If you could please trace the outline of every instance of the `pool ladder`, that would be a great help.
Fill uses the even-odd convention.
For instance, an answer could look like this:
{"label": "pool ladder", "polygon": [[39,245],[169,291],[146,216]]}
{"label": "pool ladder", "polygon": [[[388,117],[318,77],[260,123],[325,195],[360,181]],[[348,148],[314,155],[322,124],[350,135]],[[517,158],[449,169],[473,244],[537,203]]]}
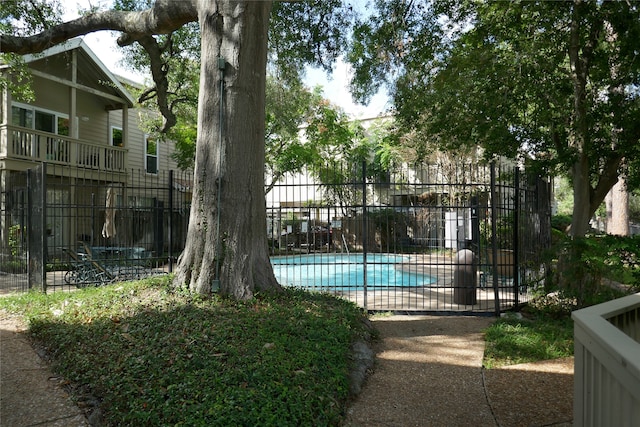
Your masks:
{"label": "pool ladder", "polygon": [[343,245],[346,250],[346,251],[349,256],[349,251],[348,246],[346,240],[344,236],[344,234],[341,234]]}

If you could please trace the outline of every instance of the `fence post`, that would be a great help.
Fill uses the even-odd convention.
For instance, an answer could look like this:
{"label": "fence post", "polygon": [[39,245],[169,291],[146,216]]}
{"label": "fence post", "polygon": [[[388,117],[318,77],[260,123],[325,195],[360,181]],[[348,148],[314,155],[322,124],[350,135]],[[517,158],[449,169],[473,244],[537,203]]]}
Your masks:
{"label": "fence post", "polygon": [[174,171],[170,169],[169,174],[168,191],[169,197],[168,201],[169,205],[168,238],[168,253],[169,273],[173,272],[173,254],[172,250],[173,246],[173,219],[174,215],[173,200],[174,194],[173,189],[174,175]]}
{"label": "fence post", "polygon": [[497,210],[496,177],[496,166],[495,162],[492,162],[490,168],[490,184],[491,206],[491,220],[492,248],[491,248],[493,256],[492,269],[492,274],[494,293],[494,310],[496,317],[499,317],[501,309],[500,307],[499,288],[499,279],[497,274],[498,268],[497,228],[496,226],[497,218]]}
{"label": "fence post", "polygon": [[363,218],[362,222],[363,232],[363,236],[362,240],[363,244],[363,297],[364,309],[368,311],[368,300],[367,295],[368,291],[367,286],[367,271],[368,233],[367,208],[367,194],[366,171],[366,161],[362,161],[362,189],[363,193],[362,198]]}
{"label": "fence post", "polygon": [[478,258],[480,255],[480,219],[479,215],[480,209],[478,197],[477,195],[471,196],[471,247],[466,249],[472,249]]}
{"label": "fence post", "polygon": [[163,251],[164,240],[163,225],[163,218],[164,202],[155,196],[154,201],[153,218],[154,240],[154,246],[155,252],[157,257],[161,258]]}
{"label": "fence post", "polygon": [[513,242],[513,272],[514,276],[513,281],[514,301],[516,309],[519,305],[519,281],[520,277],[519,272],[519,263],[520,265],[519,256],[519,222],[521,206],[520,205],[520,170],[516,165],[515,169],[514,180],[514,207]]}
{"label": "fence post", "polygon": [[[90,212],[91,223],[90,232],[90,239],[89,246],[94,246],[96,242],[95,235],[95,229],[96,219],[95,208],[96,204],[95,197],[95,193],[93,192],[92,191],[90,201],[91,205]],[[83,241],[86,239],[82,239]]]}
{"label": "fence post", "polygon": [[35,289],[46,293],[46,256],[47,252],[46,219],[46,162],[33,169],[28,170],[27,175],[28,219],[27,223],[28,243],[29,247],[27,252],[28,274],[29,289]]}

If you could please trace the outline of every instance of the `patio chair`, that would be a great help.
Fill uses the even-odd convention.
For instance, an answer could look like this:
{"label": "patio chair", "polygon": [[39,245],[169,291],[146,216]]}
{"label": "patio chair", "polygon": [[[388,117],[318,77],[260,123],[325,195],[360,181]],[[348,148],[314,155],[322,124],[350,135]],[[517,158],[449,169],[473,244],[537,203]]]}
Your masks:
{"label": "patio chair", "polygon": [[93,259],[91,249],[83,242],[79,242],[85,252],[79,253],[64,247],[64,252],[68,254],[71,260],[72,268],[65,273],[64,278],[66,283],[75,285],[79,287],[94,286],[102,285],[114,281],[115,276],[110,272],[100,263]]}

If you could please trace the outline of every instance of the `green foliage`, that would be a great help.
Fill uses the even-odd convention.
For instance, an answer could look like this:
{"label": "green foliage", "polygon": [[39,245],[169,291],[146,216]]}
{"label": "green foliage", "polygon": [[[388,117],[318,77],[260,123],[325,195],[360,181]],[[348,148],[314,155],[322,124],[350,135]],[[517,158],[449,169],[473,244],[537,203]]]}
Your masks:
{"label": "green foliage", "polygon": [[571,224],[571,216],[564,214],[558,214],[551,217],[551,227],[556,230],[560,231],[564,233]]}
{"label": "green foliage", "polygon": [[621,291],[607,285],[606,280],[617,281],[629,286],[632,291],[640,289],[640,236],[628,237],[605,235],[594,235],[581,238],[563,239],[559,244],[559,257],[556,269],[556,281],[563,296],[574,300],[576,309],[600,303],[624,295]]}
{"label": "green foliage", "polygon": [[612,184],[610,171],[617,171],[621,157],[628,159],[628,171],[638,170],[640,128],[636,119],[640,111],[640,94],[636,89],[640,80],[640,63],[633,45],[640,34],[640,8],[630,2],[481,2],[440,0],[428,3],[393,0],[374,1],[375,11],[355,28],[349,59],[355,68],[353,83],[360,98],[365,99],[381,84],[387,85],[393,97],[400,129],[405,134],[415,133],[442,150],[481,146],[486,157],[501,156],[533,159],[540,171],[568,173],[577,165],[585,170],[574,175],[573,186],[585,185],[588,200],[573,208],[582,210],[575,217],[582,222],[590,217]]}
{"label": "green foliage", "polygon": [[9,65],[11,71],[10,76],[0,75],[0,89],[8,89],[16,100],[24,102],[32,102],[35,98],[35,94],[31,87],[32,83],[32,76],[22,57],[23,56],[12,54],[0,54],[0,63]]}
{"label": "green foliage", "polygon": [[568,178],[562,177],[557,177],[554,181],[555,186],[554,191],[554,195],[558,205],[558,213],[564,215],[570,215],[573,211],[573,190],[570,182]]}
{"label": "green foliage", "polygon": [[175,151],[170,155],[176,162],[178,167],[183,170],[192,169],[194,165],[195,154],[197,133],[197,127],[195,123],[186,123],[188,120],[182,120],[167,133],[167,138],[175,142]]}
{"label": "green foliage", "polygon": [[3,1],[0,7],[0,30],[5,33],[21,36],[30,35],[36,32],[44,31],[53,24],[60,22],[60,17],[63,11],[61,2],[57,0],[33,0],[28,2],[22,1]]}
{"label": "green foliage", "polygon": [[0,263],[0,271],[7,273],[25,273],[27,269],[26,262],[19,260],[10,260]]}
{"label": "green foliage", "polygon": [[22,243],[21,241],[23,237],[22,234],[22,229],[20,225],[14,225],[9,227],[8,244],[10,251],[11,256],[14,257],[18,256],[20,254]]}
{"label": "green foliage", "polygon": [[380,243],[381,247],[385,248],[397,242],[401,239],[406,236],[406,232],[409,221],[405,212],[396,211],[395,209],[390,208],[388,209],[384,209],[369,211],[367,217],[369,223],[374,225],[380,237]]}
{"label": "green foliage", "polygon": [[[495,241],[498,249],[503,249],[510,250],[514,249],[514,216],[512,212],[507,215],[502,215],[497,217],[495,229]],[[490,220],[488,219],[480,223],[480,234],[481,242],[489,252],[493,246],[494,237],[492,224]]]}
{"label": "green foliage", "polygon": [[[20,1],[3,1],[0,7],[0,32],[4,34],[21,35],[28,35],[44,30],[53,24],[59,22],[62,11],[61,1],[35,0],[30,2]],[[10,71],[9,75],[0,75],[0,89],[8,89],[16,100],[24,102],[30,102],[34,100],[35,95],[31,87],[32,77],[21,55],[13,54],[0,54],[0,64],[8,64]]]}
{"label": "green foliage", "polygon": [[[320,142],[308,137],[306,142],[301,139],[303,125],[321,109],[326,103],[319,89],[311,91],[304,87],[301,82],[296,79],[288,82],[270,75],[267,79],[266,94],[266,125],[265,148],[265,163],[267,175],[271,177],[271,185],[287,174],[299,172],[304,167],[317,163],[320,155],[318,148]],[[333,111],[333,107],[328,108]]]}
{"label": "green foliage", "polygon": [[238,301],[215,297],[207,298],[169,291],[167,278],[82,290],[69,294],[32,294],[0,299],[0,307],[25,314],[29,321],[31,335],[51,356],[55,371],[99,400],[107,425],[338,425],[342,419],[349,392],[350,346],[353,340],[364,334],[363,313],[352,303],[326,295],[288,289],[280,293],[259,295],[251,301]]}
{"label": "green foliage", "polygon": [[483,364],[487,369],[508,365],[533,362],[544,360],[573,356],[573,323],[570,316],[566,315],[559,318],[551,317],[539,312],[535,312],[527,317],[519,319],[514,316],[506,316],[495,321],[485,332],[486,345]]}
{"label": "green foliage", "polygon": [[303,71],[306,65],[319,66],[326,70],[330,70],[337,57],[343,52],[348,43],[347,39],[355,18],[355,12],[348,2],[341,0],[313,0],[300,2],[274,2],[270,18],[269,37],[269,61],[279,72],[285,80],[298,79]]}

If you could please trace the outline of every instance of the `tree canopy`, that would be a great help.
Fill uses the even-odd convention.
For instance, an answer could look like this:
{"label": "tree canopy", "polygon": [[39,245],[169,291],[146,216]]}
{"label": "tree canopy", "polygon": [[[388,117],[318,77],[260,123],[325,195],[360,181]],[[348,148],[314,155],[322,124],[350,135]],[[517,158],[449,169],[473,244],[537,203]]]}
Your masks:
{"label": "tree canopy", "polygon": [[640,149],[640,94],[637,40],[640,35],[640,5],[634,2],[587,2],[578,0],[566,2],[525,1],[521,2],[484,2],[440,0],[428,3],[393,0],[377,0],[375,4],[376,12],[356,26],[354,42],[348,57],[355,68],[354,93],[364,100],[381,84],[390,86],[401,129],[420,132],[428,142],[444,148],[481,145],[487,157],[499,155],[530,162],[552,173],[566,173],[571,179],[575,199],[572,226],[573,235],[583,235],[588,228],[589,220],[619,176],[633,176]]}

